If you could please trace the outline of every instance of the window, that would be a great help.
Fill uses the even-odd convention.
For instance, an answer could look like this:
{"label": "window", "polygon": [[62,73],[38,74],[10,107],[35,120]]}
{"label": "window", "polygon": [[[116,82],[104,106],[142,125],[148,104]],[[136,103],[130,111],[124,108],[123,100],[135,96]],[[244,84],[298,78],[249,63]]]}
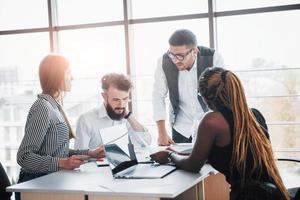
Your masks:
{"label": "window", "polygon": [[102,99],[100,95],[101,89],[101,85],[100,81],[102,76],[107,73],[112,72],[126,73],[125,48],[125,44],[123,36],[124,34],[123,27],[119,26],[115,26],[113,27],[107,27],[91,29],[86,29],[70,31],[62,31],[59,33],[60,45],[60,52],[72,61],[71,66],[72,74],[74,78],[72,85],[72,90],[64,100],[67,112],[74,119],[70,121],[76,122],[78,116],[99,104]]}
{"label": "window", "polygon": [[[0,143],[7,144],[6,148],[1,148],[0,151],[5,152],[3,157],[1,158],[1,162],[9,164],[14,168],[17,166],[15,154],[11,155],[11,148],[18,148],[21,141],[12,140],[17,138],[16,134],[15,127],[19,127],[22,129],[22,133],[18,137],[23,137],[26,118],[30,107],[36,98],[36,94],[41,91],[38,86],[38,68],[40,60],[50,51],[48,33],[28,33],[24,34],[0,35],[0,75],[1,78],[0,83],[0,90],[2,102],[0,105],[0,111],[1,115],[0,120],[0,127],[4,127],[4,139]],[[12,178],[14,172],[8,171],[8,175]],[[16,112],[16,110],[21,111],[23,112]]]}
{"label": "window", "polygon": [[[208,46],[213,43],[217,51],[221,53],[228,68],[237,73],[244,85],[249,105],[262,111],[268,122],[272,144],[279,155],[283,155],[300,158],[300,106],[300,68],[298,58],[300,28],[298,25],[300,0],[269,0],[259,1],[247,0],[243,1],[233,0],[188,0],[184,1],[176,0],[154,1],[138,0],[114,0],[110,1],[86,0],[43,1],[39,0],[18,1],[14,0],[0,0],[0,127],[2,131],[0,143],[0,157],[4,162],[9,162],[11,168],[9,173],[18,174],[18,168],[15,160],[17,148],[24,134],[24,127],[29,108],[36,99],[36,94],[41,93],[38,77],[38,66],[42,58],[51,51],[63,54],[70,59],[72,73],[74,78],[72,90],[64,100],[65,110],[74,129],[77,117],[102,103],[100,78],[106,73],[111,72],[128,73],[126,67],[130,67],[130,75],[134,84],[132,95],[134,113],[153,135],[153,143],[156,143],[157,130],[152,117],[152,88],[157,61],[168,49],[168,39],[176,29],[185,28],[192,30],[196,34],[199,45]],[[53,27],[49,27],[48,16],[48,3],[52,4]],[[123,9],[128,10],[128,19],[124,19]],[[213,11],[208,11],[208,3],[212,3]],[[17,144],[6,144],[11,140],[16,140]],[[247,11],[231,12],[241,9],[251,9]],[[271,8],[277,12],[264,12]],[[8,145],[12,152],[5,151]],[[125,4],[129,8],[122,8]]]}
{"label": "window", "polygon": [[221,0],[216,0],[216,11],[236,10],[241,9],[257,8],[262,7],[274,6],[278,6],[292,4],[298,4],[299,2],[299,0],[265,0],[261,1],[257,0],[245,0],[241,1],[237,0],[225,0],[227,1]]}
{"label": "window", "polygon": [[217,44],[219,51],[226,57],[225,62],[229,69],[235,70],[244,84],[245,90],[251,107],[255,107],[262,111],[269,125],[269,130],[273,147],[278,151],[283,151],[286,149],[298,149],[300,140],[299,129],[300,129],[299,106],[300,101],[299,97],[300,91],[300,71],[298,59],[298,48],[300,44],[300,40],[298,36],[300,33],[300,28],[296,25],[300,11],[289,11],[255,14],[239,16],[221,17],[217,18]]}
{"label": "window", "polygon": [[131,0],[131,9],[132,13],[131,17],[132,19],[141,18],[162,17],[164,16],[185,15],[190,14],[207,13],[208,9],[207,0],[187,0],[183,1],[179,0],[166,0],[162,1],[158,0],[154,0],[150,1],[146,0]]}
{"label": "window", "polygon": [[98,0],[65,0],[61,1],[57,1],[58,15],[58,21],[59,25],[67,25],[80,24],[93,23],[111,21],[116,21],[123,20],[123,0],[100,1]]}
{"label": "window", "polygon": [[47,27],[48,25],[47,1],[35,0],[28,0],[24,1],[14,0],[0,0],[0,30],[4,30],[19,29],[28,28]]}
{"label": "window", "polygon": [[5,159],[8,161],[12,160],[11,159],[11,149],[9,148],[5,148]]}
{"label": "window", "polygon": [[[217,18],[217,47],[226,59],[226,65],[233,69],[240,70],[252,68],[290,68],[299,67],[297,52],[300,44],[300,40],[298,36],[300,33],[300,27],[296,26],[300,12],[300,11],[295,11],[273,12],[270,13],[256,14],[238,16],[222,17]],[[257,65],[265,65],[263,66],[257,67]]]}

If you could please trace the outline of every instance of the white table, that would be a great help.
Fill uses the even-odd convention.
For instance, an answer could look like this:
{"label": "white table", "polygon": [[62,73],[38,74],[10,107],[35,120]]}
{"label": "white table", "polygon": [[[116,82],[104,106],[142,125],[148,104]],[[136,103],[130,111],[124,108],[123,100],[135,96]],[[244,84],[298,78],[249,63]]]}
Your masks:
{"label": "white table", "polygon": [[176,199],[203,199],[203,186],[204,180],[214,169],[209,165],[205,165],[199,174],[186,172],[181,170],[177,170],[161,179],[114,179],[109,168],[110,167],[97,167],[94,162],[90,162],[81,166],[79,170],[73,171],[59,171],[30,181],[14,185],[7,188],[7,191],[14,192],[21,192],[22,200],[34,200],[41,199],[45,200],[50,199],[57,199],[62,200],[66,199],[79,200],[103,200],[110,199],[123,200],[127,199],[142,200],[155,200],[167,198]]}

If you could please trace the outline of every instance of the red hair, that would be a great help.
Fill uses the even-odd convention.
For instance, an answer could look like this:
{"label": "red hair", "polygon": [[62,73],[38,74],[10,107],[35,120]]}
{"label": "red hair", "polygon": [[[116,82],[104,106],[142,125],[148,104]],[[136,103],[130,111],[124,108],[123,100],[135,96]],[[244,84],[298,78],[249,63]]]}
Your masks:
{"label": "red hair", "polygon": [[[55,99],[56,99],[61,95],[62,89],[62,85],[64,84],[65,78],[65,73],[69,66],[69,60],[66,58],[60,55],[56,54],[50,54],[44,58],[41,62],[39,68],[39,74],[40,82],[43,94],[47,94],[51,96]],[[69,138],[75,138],[75,135],[64,111],[61,109],[62,114],[66,121],[67,125],[69,129]]]}
{"label": "red hair", "polygon": [[53,98],[57,98],[61,93],[62,84],[64,83],[65,72],[66,70],[69,66],[69,60],[66,58],[60,55],[55,54],[51,54],[47,56],[41,61],[39,68],[39,74],[40,82],[43,94],[48,94],[52,96]]}

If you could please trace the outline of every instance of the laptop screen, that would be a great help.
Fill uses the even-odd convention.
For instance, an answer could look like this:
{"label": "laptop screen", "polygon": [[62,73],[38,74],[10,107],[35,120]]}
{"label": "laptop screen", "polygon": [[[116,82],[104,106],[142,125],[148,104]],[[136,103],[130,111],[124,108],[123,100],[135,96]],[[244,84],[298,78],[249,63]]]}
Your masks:
{"label": "laptop screen", "polygon": [[[132,166],[137,164],[137,161],[135,157],[129,156],[115,143],[111,144],[108,144],[104,146],[107,159],[112,170],[112,173],[115,174],[128,168]],[[129,152],[133,151],[134,150],[130,148],[133,148],[132,144],[128,144]]]}
{"label": "laptop screen", "polygon": [[121,125],[117,125],[103,129],[99,129],[100,135],[100,136],[104,144],[105,154],[106,152],[106,157],[108,161],[113,174],[115,174],[128,168],[138,163],[134,152],[134,148],[133,146],[129,141],[128,131],[126,125],[127,124],[119,124]]}

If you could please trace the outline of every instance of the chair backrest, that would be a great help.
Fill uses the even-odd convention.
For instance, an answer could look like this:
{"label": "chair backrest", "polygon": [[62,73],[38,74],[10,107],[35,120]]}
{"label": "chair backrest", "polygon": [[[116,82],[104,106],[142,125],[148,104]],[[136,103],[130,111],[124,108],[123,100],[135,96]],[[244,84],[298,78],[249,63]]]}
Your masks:
{"label": "chair backrest", "polygon": [[10,186],[10,182],[8,177],[1,163],[0,164],[0,195],[1,199],[5,200],[9,200],[12,194],[13,193],[7,192],[6,191],[6,187]]}
{"label": "chair backrest", "polygon": [[[300,200],[300,185],[299,187],[293,188],[289,188],[287,189],[289,194],[292,199],[296,200]],[[277,158],[277,161],[284,161],[293,162],[300,163],[300,159],[286,158]]]}
{"label": "chair backrest", "polygon": [[284,199],[277,187],[271,183],[254,181],[255,180],[249,180],[242,184],[236,184],[235,187],[232,187],[232,191],[233,193],[231,197],[231,199],[236,200],[284,200]]}

